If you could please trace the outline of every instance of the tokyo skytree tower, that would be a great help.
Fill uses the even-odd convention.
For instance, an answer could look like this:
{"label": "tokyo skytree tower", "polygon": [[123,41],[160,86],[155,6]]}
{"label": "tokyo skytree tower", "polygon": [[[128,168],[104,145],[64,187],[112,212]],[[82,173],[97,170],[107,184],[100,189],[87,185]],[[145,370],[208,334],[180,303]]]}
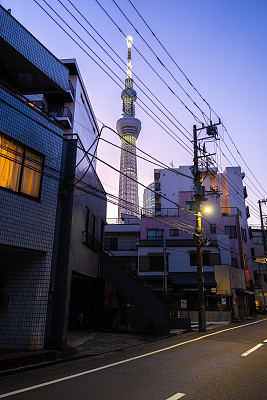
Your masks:
{"label": "tokyo skytree tower", "polygon": [[119,191],[119,198],[118,217],[120,220],[122,212],[124,214],[139,216],[139,200],[138,195],[137,172],[136,147],[136,143],[141,127],[141,121],[135,117],[135,102],[137,98],[137,94],[133,87],[132,70],[131,55],[132,37],[128,35],[127,40],[128,51],[127,66],[127,77],[125,80],[125,88],[120,95],[123,102],[123,117],[118,120],[116,126],[118,132],[121,138],[121,155],[120,168]]}

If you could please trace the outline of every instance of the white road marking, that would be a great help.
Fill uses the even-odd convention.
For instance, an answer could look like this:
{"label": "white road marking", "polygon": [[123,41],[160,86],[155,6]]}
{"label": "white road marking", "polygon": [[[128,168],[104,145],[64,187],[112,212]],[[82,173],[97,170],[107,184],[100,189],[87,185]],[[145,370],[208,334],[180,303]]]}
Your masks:
{"label": "white road marking", "polygon": [[177,400],[183,397],[184,396],[186,395],[181,393],[176,393],[176,394],[166,400]]}
{"label": "white road marking", "polygon": [[228,331],[238,329],[262,322],[267,320],[267,318],[257,321],[253,322],[239,326],[234,327],[225,329],[220,331],[201,336],[200,337],[183,342],[174,345],[141,355],[124,360],[106,365],[93,369],[85,371],[57,379],[32,386],[21,389],[11,392],[5,393],[0,395],[0,398],[5,398],[17,394],[33,390],[39,388],[47,386],[61,382],[96,372],[109,368],[126,363],[156,354],[190,343],[207,338],[208,337],[222,333]]}
{"label": "white road marking", "polygon": [[262,346],[263,346],[263,343],[260,343],[241,355],[242,356],[246,356],[248,355]]}
{"label": "white road marking", "polygon": [[267,339],[263,341],[263,343],[267,343]]}

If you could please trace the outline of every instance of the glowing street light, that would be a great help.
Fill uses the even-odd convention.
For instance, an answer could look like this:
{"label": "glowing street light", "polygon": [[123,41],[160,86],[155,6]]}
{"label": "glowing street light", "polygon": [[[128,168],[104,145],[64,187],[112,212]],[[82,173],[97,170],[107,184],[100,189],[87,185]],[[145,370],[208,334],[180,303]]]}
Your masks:
{"label": "glowing street light", "polygon": [[207,213],[205,214],[210,214],[212,212],[212,208],[210,206],[206,206],[203,208],[203,212]]}

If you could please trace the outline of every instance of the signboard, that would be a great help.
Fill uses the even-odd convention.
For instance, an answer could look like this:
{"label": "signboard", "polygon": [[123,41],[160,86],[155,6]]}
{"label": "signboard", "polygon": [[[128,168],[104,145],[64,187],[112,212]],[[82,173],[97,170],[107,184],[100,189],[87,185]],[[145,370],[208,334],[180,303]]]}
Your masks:
{"label": "signboard", "polygon": [[226,302],[226,298],[221,298],[221,303],[222,305],[226,305],[227,303]]}
{"label": "signboard", "polygon": [[187,299],[181,299],[181,307],[182,309],[186,309],[187,307]]}
{"label": "signboard", "polygon": [[258,263],[267,263],[267,258],[256,258],[254,261]]}

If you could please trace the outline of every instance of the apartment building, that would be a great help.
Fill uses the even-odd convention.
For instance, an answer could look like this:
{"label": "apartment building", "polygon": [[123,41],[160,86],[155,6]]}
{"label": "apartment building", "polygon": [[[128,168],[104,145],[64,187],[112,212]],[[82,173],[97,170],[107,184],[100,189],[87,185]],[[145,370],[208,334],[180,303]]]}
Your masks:
{"label": "apartment building", "polygon": [[[99,243],[103,240],[106,211],[106,199],[104,190],[95,170],[96,162],[92,154],[96,154],[97,138],[99,131],[92,107],[75,60],[58,60],[7,11],[0,5],[0,144],[0,199],[1,203],[0,264],[0,349],[42,349],[46,344],[55,348],[66,344],[70,308],[84,307],[93,321],[97,298],[103,291],[103,283],[99,283]],[[87,150],[92,146],[92,153]]]}
{"label": "apartment building", "polygon": [[262,230],[261,227],[251,226],[249,229],[249,234],[251,250],[251,254],[253,266],[253,270],[255,283],[254,287],[256,304],[259,306],[267,306],[267,272],[266,253],[266,249],[264,245],[264,241],[266,241],[266,230]]}
{"label": "apartment building", "polygon": [[[250,251],[246,209],[242,181],[243,175],[239,167],[225,169],[224,174],[219,174],[216,170],[203,174],[207,200],[204,204],[209,206],[210,214],[205,214],[203,206],[202,221],[204,241],[203,246],[203,259],[207,318],[211,320],[227,320],[247,315],[252,311],[254,302],[253,287],[253,277],[251,273]],[[140,239],[138,249],[138,272],[140,276],[151,284],[157,290],[162,292],[167,287],[174,315],[178,312],[191,313],[192,319],[197,319],[197,280],[195,228],[194,199],[194,194],[190,177],[190,167],[180,167],[176,172],[183,172],[183,176],[167,170],[155,170],[155,216],[142,215],[140,229]],[[169,202],[177,196],[177,209],[173,208],[176,200]]]}

